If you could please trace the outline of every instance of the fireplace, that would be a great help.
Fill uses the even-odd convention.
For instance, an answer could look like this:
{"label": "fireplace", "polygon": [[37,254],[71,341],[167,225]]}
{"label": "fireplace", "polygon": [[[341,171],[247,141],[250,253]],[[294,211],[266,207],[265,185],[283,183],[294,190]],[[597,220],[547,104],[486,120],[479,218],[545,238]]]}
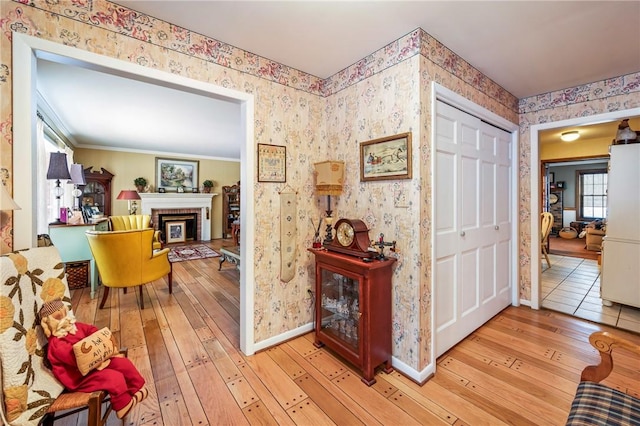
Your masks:
{"label": "fireplace", "polygon": [[212,202],[212,198],[218,194],[214,193],[141,193],[141,213],[150,215],[155,229],[160,231],[165,232],[165,225],[160,223],[160,215],[170,214],[184,216],[191,215],[195,216],[194,234],[193,239],[197,241],[211,241],[212,215],[211,210]]}
{"label": "fireplace", "polygon": [[188,241],[198,240],[198,217],[197,213],[164,213],[162,214],[158,214],[158,229],[160,232],[160,237],[162,241],[167,242],[166,233],[166,224],[172,222],[185,222],[185,240]]}

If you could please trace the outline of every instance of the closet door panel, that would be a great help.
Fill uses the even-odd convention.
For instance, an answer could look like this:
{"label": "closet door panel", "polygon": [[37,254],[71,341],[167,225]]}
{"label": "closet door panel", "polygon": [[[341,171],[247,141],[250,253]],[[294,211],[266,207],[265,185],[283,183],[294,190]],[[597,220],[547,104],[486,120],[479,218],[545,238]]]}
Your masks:
{"label": "closet door panel", "polygon": [[435,342],[436,356],[439,356],[493,316],[510,303],[510,282],[512,239],[510,228],[511,155],[510,134],[487,124],[476,118],[446,104],[438,102],[436,117],[434,200],[434,252],[435,256],[434,281],[436,324]]}

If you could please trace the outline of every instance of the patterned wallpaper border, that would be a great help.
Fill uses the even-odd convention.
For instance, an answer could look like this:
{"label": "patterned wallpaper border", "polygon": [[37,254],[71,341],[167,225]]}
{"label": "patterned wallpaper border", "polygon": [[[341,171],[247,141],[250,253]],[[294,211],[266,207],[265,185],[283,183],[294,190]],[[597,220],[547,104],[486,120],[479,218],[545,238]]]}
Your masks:
{"label": "patterned wallpaper border", "polygon": [[[181,27],[104,0],[76,0],[72,3],[63,1],[41,0],[13,0],[14,2],[45,11],[51,14],[109,30],[116,33],[241,72],[320,96],[327,97],[383,71],[407,59],[419,54],[501,104],[505,108],[515,113],[518,109],[518,100],[512,95],[422,29],[418,28],[397,39],[328,78],[323,79]],[[13,31],[27,32],[28,25],[15,23],[10,26]],[[65,44],[74,46],[80,38],[68,33]],[[144,58],[127,58],[148,67],[148,63],[139,63]]]}
{"label": "patterned wallpaper border", "polygon": [[[519,114],[525,114],[583,103],[609,98],[619,95],[626,95],[640,91],[640,72],[636,72],[608,79],[573,87],[524,98],[519,101]],[[624,109],[624,105],[610,105],[608,109],[610,111]]]}

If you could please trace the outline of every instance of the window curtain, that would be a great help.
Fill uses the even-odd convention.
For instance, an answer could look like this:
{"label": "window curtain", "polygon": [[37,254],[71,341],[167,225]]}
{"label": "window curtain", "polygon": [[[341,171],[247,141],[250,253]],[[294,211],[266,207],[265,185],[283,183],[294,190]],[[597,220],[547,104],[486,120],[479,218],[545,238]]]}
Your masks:
{"label": "window curtain", "polygon": [[45,138],[44,133],[44,122],[39,116],[37,119],[37,163],[36,168],[37,172],[36,181],[36,208],[34,209],[36,213],[36,224],[37,234],[48,234],[48,223],[52,221],[54,217],[52,209],[55,208],[55,200],[50,183],[46,178],[49,160],[49,154],[53,149],[53,147],[47,149],[50,144]]}

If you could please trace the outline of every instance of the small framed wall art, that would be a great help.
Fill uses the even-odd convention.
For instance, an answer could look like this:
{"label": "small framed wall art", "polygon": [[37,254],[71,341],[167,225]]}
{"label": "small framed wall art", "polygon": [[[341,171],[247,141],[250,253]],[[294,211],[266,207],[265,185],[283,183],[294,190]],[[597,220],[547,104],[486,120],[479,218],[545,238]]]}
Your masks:
{"label": "small framed wall art", "polygon": [[186,221],[174,221],[166,223],[166,242],[169,243],[183,242],[186,241],[186,234],[185,236],[186,228]]}
{"label": "small framed wall art", "polygon": [[286,147],[282,146],[263,144],[258,144],[257,158],[258,168],[258,182],[286,182]]}
{"label": "small framed wall art", "polygon": [[411,162],[411,131],[393,136],[381,138],[361,143],[360,146],[360,167],[361,181],[368,181],[398,179],[411,179],[412,175]]}

